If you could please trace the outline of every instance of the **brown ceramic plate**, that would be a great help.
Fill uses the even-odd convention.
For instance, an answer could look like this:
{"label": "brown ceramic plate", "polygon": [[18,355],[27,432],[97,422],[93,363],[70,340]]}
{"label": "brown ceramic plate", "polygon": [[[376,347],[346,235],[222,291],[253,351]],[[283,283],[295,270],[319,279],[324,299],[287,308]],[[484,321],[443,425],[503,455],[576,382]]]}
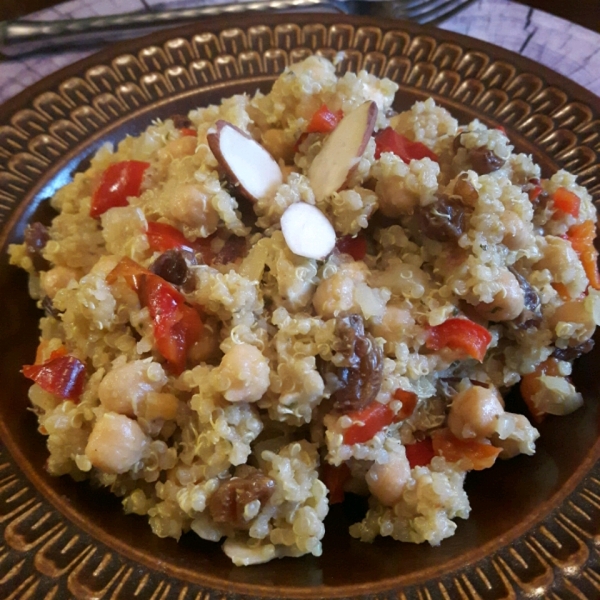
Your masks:
{"label": "brown ceramic plate", "polygon": [[596,369],[600,352],[589,354],[578,363],[574,380],[586,399],[585,407],[567,417],[546,419],[535,457],[520,457],[468,477],[467,489],[472,503],[471,519],[458,522],[457,534],[437,547],[405,545],[383,538],[368,546],[350,538],[346,532],[355,508],[335,506],[328,517],[323,556],[283,560],[248,568],[234,568],[216,544],[205,543],[190,533],[178,542],[153,536],[144,518],[123,515],[118,499],[67,478],[51,478],[44,472],[45,440],[36,430],[36,419],[28,409],[26,380],[19,374],[20,366],[33,360],[38,314],[28,296],[25,276],[7,265],[6,244],[21,240],[24,225],[48,196],[88,160],[101,143],[142,131],[151,120],[207,104],[234,93],[268,89],[284,66],[316,51],[331,58],[343,51],[339,70],[363,68],[400,83],[396,109],[431,95],[463,121],[478,117],[490,125],[503,125],[519,150],[532,153],[548,175],[560,167],[571,169],[600,200],[600,100],[575,84],[524,58],[472,39],[407,23],[321,14],[282,14],[212,20],[117,45],[51,76],[4,105],[0,112],[0,434],[2,441],[0,464],[0,596],[7,598],[120,598],[124,599],[309,598],[359,597],[412,599],[600,598],[600,451],[599,418],[600,378]]}

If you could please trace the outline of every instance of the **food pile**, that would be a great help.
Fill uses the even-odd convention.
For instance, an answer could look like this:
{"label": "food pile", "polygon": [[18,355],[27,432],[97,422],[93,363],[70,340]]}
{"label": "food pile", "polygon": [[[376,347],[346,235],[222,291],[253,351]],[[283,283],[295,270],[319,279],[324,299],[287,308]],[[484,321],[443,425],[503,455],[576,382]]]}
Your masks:
{"label": "food pile", "polygon": [[[328,507],[351,493],[370,498],[367,514],[350,528],[350,535],[369,542],[382,535],[405,542],[438,544],[456,531],[456,517],[467,519],[470,508],[463,486],[468,471],[491,468],[496,460],[535,452],[536,424],[548,415],[564,415],[581,407],[583,400],[569,379],[574,359],[591,349],[593,332],[600,321],[600,280],[595,249],[596,213],[589,194],[564,170],[545,180],[530,156],[515,153],[506,132],[477,121],[461,125],[431,98],[397,114],[392,107],[398,85],[362,72],[337,76],[334,65],[317,56],[285,69],[268,94],[241,95],[152,124],[142,134],[102,148],[89,166],[50,200],[58,214],[50,224],[30,223],[23,244],[10,247],[11,261],[29,272],[31,294],[45,312],[37,355],[22,373],[34,382],[28,393],[49,449],[48,471],[105,487],[121,498],[125,512],[146,515],[156,536],[177,538],[190,530],[205,540],[220,541],[235,565],[254,564],[285,556],[320,555]],[[506,410],[502,394],[518,384],[529,411],[520,415]]]}

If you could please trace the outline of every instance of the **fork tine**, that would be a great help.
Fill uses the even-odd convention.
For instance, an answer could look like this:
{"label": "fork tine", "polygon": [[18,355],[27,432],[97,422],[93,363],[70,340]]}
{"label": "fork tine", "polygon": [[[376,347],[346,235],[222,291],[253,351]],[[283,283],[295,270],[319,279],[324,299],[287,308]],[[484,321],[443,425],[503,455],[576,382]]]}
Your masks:
{"label": "fork tine", "polygon": [[460,10],[474,0],[435,0],[423,2],[413,1],[409,1],[410,5],[405,3],[401,3],[405,18],[420,23],[428,23],[438,21],[448,17]]}

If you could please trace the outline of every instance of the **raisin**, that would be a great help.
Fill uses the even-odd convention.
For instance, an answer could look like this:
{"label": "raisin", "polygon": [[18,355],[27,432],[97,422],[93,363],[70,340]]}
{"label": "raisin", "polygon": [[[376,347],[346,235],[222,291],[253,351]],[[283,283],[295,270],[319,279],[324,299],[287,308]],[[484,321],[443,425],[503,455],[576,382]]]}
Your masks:
{"label": "raisin", "polygon": [[208,509],[214,521],[220,523],[229,524],[238,529],[243,529],[248,525],[244,515],[244,509],[250,503],[257,500],[263,505],[269,500],[275,490],[275,481],[257,470],[255,470],[244,477],[234,477],[221,483],[217,490],[213,493],[208,502]]}
{"label": "raisin", "polygon": [[41,306],[45,313],[46,317],[52,317],[58,319],[61,313],[54,306],[52,301],[50,297],[44,296],[41,301]]}
{"label": "raisin", "polygon": [[517,280],[524,294],[524,309],[513,323],[518,329],[526,329],[532,326],[538,325],[542,322],[541,300],[538,294],[526,278],[513,267],[508,268]]}
{"label": "raisin", "polygon": [[351,315],[347,317],[339,318],[336,327],[336,333],[339,339],[339,343],[336,350],[343,353],[344,359],[337,372],[340,387],[332,396],[334,410],[344,413],[364,408],[370,404],[376,397],[381,387],[383,368],[383,353],[372,336],[364,331],[364,323],[361,315]]}
{"label": "raisin", "polygon": [[191,128],[193,125],[192,121],[188,117],[180,114],[176,114],[169,117],[173,122],[174,126],[178,129],[182,129]]}
{"label": "raisin", "polygon": [[595,344],[594,340],[590,338],[585,342],[575,347],[559,348],[555,348],[552,355],[555,358],[562,361],[572,361],[589,352],[593,349]]}
{"label": "raisin", "polygon": [[170,283],[179,286],[184,285],[190,276],[189,268],[182,251],[178,249],[169,249],[158,257],[151,266],[150,270]]}
{"label": "raisin", "polygon": [[466,229],[471,211],[461,200],[455,197],[449,197],[445,195],[440,195],[437,201],[425,207],[421,207],[418,213],[419,226],[424,235],[432,239],[445,242],[456,241],[462,236]]}
{"label": "raisin", "polygon": [[222,248],[217,252],[212,260],[212,265],[228,264],[237,260],[245,256],[246,252],[246,238],[235,236],[231,236],[224,244]]}
{"label": "raisin", "polygon": [[468,150],[468,157],[474,170],[480,175],[488,174],[498,170],[505,164],[505,160],[500,158],[491,150],[484,146],[480,146],[480,147]]}
{"label": "raisin", "polygon": [[50,269],[50,263],[43,257],[42,252],[50,238],[48,230],[41,222],[34,222],[26,227],[24,234],[24,241],[28,256],[32,259],[33,266],[36,271],[44,271]]}

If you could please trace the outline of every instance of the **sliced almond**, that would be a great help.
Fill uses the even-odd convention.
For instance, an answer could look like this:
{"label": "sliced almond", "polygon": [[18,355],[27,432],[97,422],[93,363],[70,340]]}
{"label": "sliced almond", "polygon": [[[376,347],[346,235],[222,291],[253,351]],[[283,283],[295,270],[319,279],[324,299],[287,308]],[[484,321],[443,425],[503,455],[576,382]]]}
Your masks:
{"label": "sliced almond", "polygon": [[208,133],[207,140],[210,148],[219,164],[225,172],[231,184],[237,187],[241,194],[253,202],[274,196],[283,179],[280,167],[267,150],[249,135],[230,123],[219,119],[216,124],[216,129]]}
{"label": "sliced almond", "polygon": [[308,171],[308,176],[317,202],[342,188],[354,168],[358,165],[373,131],[376,121],[378,110],[376,102],[370,101],[364,103],[344,117],[326,140],[320,152],[314,159]]}
{"label": "sliced almond", "polygon": [[322,259],[331,253],[335,246],[336,236],[334,229],[325,215],[317,207],[301,202],[290,205],[281,216],[281,227],[284,238],[290,250],[295,254],[306,258],[317,259]]}

